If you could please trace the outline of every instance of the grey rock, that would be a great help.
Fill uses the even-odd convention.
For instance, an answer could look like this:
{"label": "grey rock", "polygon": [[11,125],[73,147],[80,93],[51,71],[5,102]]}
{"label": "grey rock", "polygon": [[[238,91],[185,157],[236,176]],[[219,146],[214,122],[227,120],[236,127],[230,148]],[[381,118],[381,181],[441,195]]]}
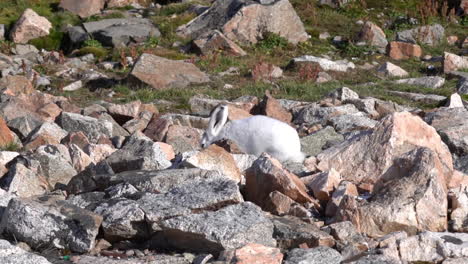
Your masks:
{"label": "grey rock", "polygon": [[325,58],[317,57],[309,55],[303,55],[305,56],[298,57],[293,59],[291,63],[293,65],[297,65],[303,63],[315,63],[319,64],[321,68],[325,71],[331,71],[346,72],[350,69],[354,69],[355,68],[355,64],[346,60],[343,60],[333,61],[329,59]]}
{"label": "grey rock", "polygon": [[99,190],[103,191],[107,187],[106,183],[108,183],[110,176],[114,174],[113,170],[107,162],[103,161],[93,166],[89,166],[83,171],[71,179],[67,187],[67,192],[71,194],[76,194],[85,192],[89,192]]}
{"label": "grey rock", "polygon": [[460,79],[457,84],[457,89],[458,93],[464,95],[468,94],[468,77],[466,78],[460,78]]}
{"label": "grey rock", "polygon": [[98,118],[98,120],[107,121],[111,123],[112,125],[112,134],[111,132],[112,137],[118,136],[122,136],[125,137],[130,135],[127,130],[126,130],[116,122],[112,116],[107,113],[101,113]]}
{"label": "grey rock", "polygon": [[68,132],[63,129],[55,123],[47,122],[43,122],[40,126],[36,127],[33,131],[30,132],[25,141],[30,142],[41,136],[44,137],[51,137],[55,139],[59,142],[66,136],[67,136]]}
{"label": "grey rock", "polygon": [[461,264],[468,263],[468,257],[463,257],[465,258],[452,258],[446,259],[441,263],[444,264]]}
{"label": "grey rock", "polygon": [[444,27],[439,24],[436,24],[428,26],[423,26],[408,30],[397,32],[397,38],[396,36],[397,41],[401,41],[405,42],[414,43],[414,44],[419,43],[425,44],[431,46],[438,44],[443,40],[445,36],[445,32]]}
{"label": "grey rock", "polygon": [[195,211],[208,210],[215,210],[229,204],[235,204],[244,201],[237,185],[234,181],[226,179],[216,179],[214,180],[203,180],[194,182],[190,182],[180,186],[173,188],[164,194],[152,194],[148,193],[143,196],[138,202],[141,207],[146,214],[147,221],[151,224],[153,231],[157,231],[162,220],[177,216],[188,215]]}
{"label": "grey rock", "polygon": [[71,178],[78,173],[71,164],[71,159],[70,155],[66,146],[58,144],[59,145],[43,145],[36,149],[34,155],[33,153],[33,158],[39,161],[41,165],[41,169],[40,171],[41,175],[45,177],[50,185],[54,188],[68,184]]}
{"label": "grey rock", "polygon": [[9,264],[52,264],[47,259],[41,256],[28,252],[21,248],[17,246],[12,245],[6,240],[0,239],[0,263]]}
{"label": "grey rock", "polygon": [[249,243],[257,243],[268,246],[275,246],[276,242],[272,237],[273,231],[273,224],[265,216],[261,209],[257,206],[249,202],[245,202],[237,205],[231,205],[214,212],[207,212],[172,218],[161,222],[162,231],[158,238],[163,241],[168,246],[180,249],[188,249],[195,252],[203,252],[218,253],[227,249],[234,249]]}
{"label": "grey rock", "polygon": [[32,52],[33,53],[39,53],[39,51],[35,46],[28,44],[17,44],[12,50],[14,54],[22,56]]}
{"label": "grey rock", "polygon": [[5,26],[4,24],[0,24],[0,40],[4,40],[5,39],[5,35],[6,29],[5,31]]}
{"label": "grey rock", "polygon": [[67,202],[76,206],[80,208],[92,211],[104,200],[105,193],[103,192],[87,192],[89,193],[85,193],[76,195],[72,194],[67,198]]}
{"label": "grey rock", "polygon": [[348,87],[343,87],[335,90],[328,94],[327,97],[334,99],[336,99],[342,101],[350,100],[359,99],[359,95]]}
{"label": "grey rock", "polygon": [[343,136],[335,132],[335,128],[328,126],[314,133],[304,137],[300,139],[301,143],[301,150],[308,155],[315,156],[321,152],[328,141],[340,142],[344,140]]}
{"label": "grey rock", "polygon": [[40,197],[35,200],[26,198],[22,199],[13,199],[9,202],[1,221],[0,228],[3,234],[9,234],[15,237],[17,240],[25,242],[33,248],[48,246],[58,248],[68,248],[75,252],[83,253],[87,252],[93,248],[102,218],[95,214],[72,205],[63,200],[44,197]]}
{"label": "grey rock", "polygon": [[195,13],[197,16],[201,14],[210,8],[208,7],[210,6],[206,6],[198,4],[193,4],[188,8],[187,12]]}
{"label": "grey rock", "polygon": [[335,117],[340,115],[344,115],[355,114],[359,112],[355,106],[351,104],[347,104],[339,106],[327,107],[321,107],[314,103],[301,109],[295,117],[294,119],[294,123],[299,124],[304,123],[315,124],[319,124],[326,125],[328,121],[331,117]]}
{"label": "grey rock", "polygon": [[367,117],[368,116],[357,114],[353,114],[351,115],[342,115],[330,118],[329,123],[331,125],[335,128],[338,133],[344,133],[351,132],[357,130],[367,130],[372,129],[376,126],[378,122]]}
{"label": "grey rock", "polygon": [[24,116],[15,118],[9,121],[7,124],[10,129],[18,135],[20,136],[20,138],[24,140],[31,132],[42,124],[44,122],[30,115],[26,115]]}
{"label": "grey rock", "polygon": [[428,104],[440,104],[447,100],[447,97],[433,94],[424,94],[407,92],[393,91],[388,91],[388,93],[404,98],[409,99],[413,101],[420,102]]}
{"label": "grey rock", "polygon": [[165,152],[161,148],[160,146],[144,135],[140,132],[136,132],[129,138],[123,147],[110,155],[106,160],[112,168],[114,172],[119,172],[133,170],[152,170],[165,169],[171,166],[171,162],[167,160]]}
{"label": "grey rock", "polygon": [[347,263],[354,264],[402,264],[402,263],[399,259],[388,257],[390,256],[371,254],[373,255],[368,255],[361,257],[358,259],[354,261],[347,262]]}
{"label": "grey rock", "polygon": [[28,169],[26,166],[19,162],[15,162],[9,169],[8,173],[0,179],[0,187],[4,189],[9,193],[14,194],[21,197],[27,197],[44,194],[48,190],[48,186],[46,180],[42,177],[38,175],[32,170]]}
{"label": "grey rock", "polygon": [[334,246],[335,242],[332,236],[322,231],[317,227],[313,224],[307,223],[298,218],[294,217],[277,217],[275,216],[270,218],[274,225],[274,231],[273,236],[277,242],[279,248],[289,250],[294,248],[298,248],[301,244],[305,243],[310,247],[323,246],[327,246],[331,247]]}
{"label": "grey rock", "polygon": [[435,76],[424,76],[426,77],[413,78],[396,80],[395,83],[400,84],[406,84],[420,86],[427,88],[435,89],[438,88],[442,87],[445,83],[445,79],[443,77]]}
{"label": "grey rock", "polygon": [[105,190],[106,193],[109,198],[118,198],[122,197],[125,198],[129,198],[133,196],[138,193],[138,190],[132,185],[126,182],[119,184],[110,187]]}
{"label": "grey rock", "polygon": [[64,87],[63,88],[64,91],[75,91],[81,89],[83,86],[83,84],[81,80],[79,80],[74,82],[73,82],[68,85]]}
{"label": "grey rock", "polygon": [[[159,118],[164,119],[168,121],[170,125],[174,125],[185,126],[201,129],[206,129],[208,126],[209,118],[180,114],[174,114],[170,113],[172,114],[164,114]],[[193,106],[191,106],[193,113],[194,114],[209,115],[209,114],[208,110],[194,110]]]}
{"label": "grey rock", "polygon": [[304,263],[311,264],[338,264],[342,262],[342,257],[339,252],[329,247],[320,246],[313,248],[307,249],[303,249],[297,248],[290,251],[285,259],[284,264],[300,264]]}
{"label": "grey rock", "polygon": [[74,263],[79,264],[139,264],[143,263],[152,264],[192,264],[192,261],[184,256],[171,254],[157,254],[150,257],[154,257],[154,260],[150,260],[139,258],[115,259],[113,258],[83,255],[81,255],[79,259]]}
{"label": "grey rock", "polygon": [[68,36],[72,44],[77,46],[89,39],[89,36],[82,26],[76,26],[72,27],[69,27],[66,31],[68,34]]}
{"label": "grey rock", "polygon": [[85,134],[92,143],[96,143],[101,136],[112,137],[112,130],[113,126],[110,122],[103,120],[98,120],[98,119],[74,113],[62,112],[58,119],[59,124],[62,128],[68,132],[76,132],[81,131],[85,133]]}
{"label": "grey rock", "polygon": [[92,22],[83,23],[83,26],[87,32],[93,36],[96,40],[100,41],[103,45],[117,47],[126,46],[132,43],[138,43],[146,41],[150,37],[159,37],[161,34],[157,28],[148,19],[136,18],[126,18],[124,19],[108,19]]}
{"label": "grey rock", "polygon": [[255,161],[258,157],[248,154],[232,154],[232,156],[234,159],[236,163],[236,165],[239,169],[242,173],[243,172],[252,166]]}
{"label": "grey rock", "polygon": [[344,101],[345,103],[352,104],[357,107],[358,110],[368,114],[372,117],[377,117],[380,115],[379,114],[376,110],[376,105],[377,99],[371,98],[364,98],[360,99],[348,99]]}
{"label": "grey rock", "polygon": [[95,213],[103,217],[102,227],[105,239],[109,241],[115,241],[127,239],[141,239],[149,236],[147,226],[145,220],[145,213],[139,206],[139,204],[135,201],[123,198],[117,198],[115,199],[107,200],[106,202],[102,203],[94,209]]}
{"label": "grey rock", "polygon": [[9,202],[12,198],[16,197],[16,196],[0,188],[0,220]]}

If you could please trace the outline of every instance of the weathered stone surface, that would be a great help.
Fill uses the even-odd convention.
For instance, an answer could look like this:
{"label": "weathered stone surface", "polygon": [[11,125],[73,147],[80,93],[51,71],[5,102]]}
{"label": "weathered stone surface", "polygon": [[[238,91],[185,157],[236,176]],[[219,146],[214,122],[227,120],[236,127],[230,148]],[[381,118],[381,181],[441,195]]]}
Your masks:
{"label": "weathered stone surface", "polygon": [[335,245],[335,241],[332,236],[322,231],[317,227],[313,224],[306,223],[299,218],[290,216],[285,217],[272,217],[271,219],[274,225],[274,231],[273,235],[277,242],[279,247],[287,250],[295,248],[300,247],[301,244],[304,244],[311,248],[319,246],[325,246],[332,247]]}
{"label": "weathered stone surface", "polygon": [[251,201],[264,208],[269,194],[274,191],[278,191],[283,194],[300,203],[313,202],[315,201],[307,194],[307,190],[303,182],[295,175],[284,169],[282,165],[276,159],[272,158],[267,154],[263,154],[254,163],[251,168],[246,171],[246,187],[244,196],[246,200]]}
{"label": "weathered stone surface", "polygon": [[4,24],[0,24],[0,39],[1,41],[5,40],[5,30],[6,32],[5,26]]}
{"label": "weathered stone surface", "polygon": [[273,64],[268,63],[264,62],[260,62],[256,64],[255,64],[251,72],[252,76],[253,79],[257,81],[264,81],[268,82],[273,80],[274,79],[280,78],[283,76],[283,72],[281,68]]}
{"label": "weathered stone surface", "polygon": [[126,46],[133,43],[138,43],[146,41],[150,37],[159,37],[161,32],[154,26],[150,20],[145,18],[116,18],[114,19],[106,19],[98,21],[83,23],[83,26],[87,32],[104,45],[107,46],[119,47]]}
{"label": "weathered stone surface", "polygon": [[339,252],[331,248],[323,246],[307,249],[297,248],[290,251],[285,259],[284,264],[300,264],[304,263],[313,264],[338,264],[342,262],[342,257]]}
{"label": "weathered stone surface", "polygon": [[0,179],[0,186],[4,189],[9,193],[15,194],[21,197],[27,197],[44,194],[48,189],[48,185],[47,180],[43,177],[36,174],[35,172],[19,162],[17,162],[10,167],[8,173]]}
{"label": "weathered stone surface", "polygon": [[397,60],[408,59],[412,57],[414,57],[418,58],[422,56],[422,50],[420,46],[415,44],[407,43],[405,42],[391,41],[389,45],[388,51],[388,55],[393,59]]}
{"label": "weathered stone surface", "polygon": [[267,91],[264,96],[263,100],[259,105],[260,110],[261,114],[274,118],[286,123],[290,123],[292,120],[292,114],[283,107],[281,105],[277,99],[276,99],[272,96],[271,95],[269,91]]}
{"label": "weathered stone surface", "polygon": [[387,91],[390,93],[397,96],[419,102],[430,104],[440,104],[447,100],[446,96],[442,96],[434,94],[429,94],[413,93],[409,92],[391,91]]}
{"label": "weathered stone surface", "polygon": [[31,246],[35,248],[43,246],[47,246],[59,248],[68,248],[73,251],[81,253],[87,252],[93,248],[99,227],[102,221],[101,217],[89,211],[74,206],[69,204],[65,201],[55,198],[50,198],[42,197],[46,199],[11,199],[1,221],[0,228],[4,234],[10,234],[20,241],[26,242]]}
{"label": "weathered stone surface", "polygon": [[243,56],[248,55],[245,51],[234,42],[224,36],[224,34],[217,30],[213,30],[202,35],[193,41],[193,48],[199,53],[204,55],[208,55],[214,52],[222,51],[228,55]]}
{"label": "weathered stone surface", "polygon": [[104,105],[104,111],[107,110],[107,111],[112,117],[115,121],[121,125],[131,120],[131,119],[138,118],[142,107],[142,105],[141,101],[137,100],[126,104],[115,104],[107,103],[107,101]]}
{"label": "weathered stone surface", "polygon": [[443,27],[439,24],[435,24],[433,25],[423,26],[408,30],[401,31],[397,33],[396,39],[399,41],[412,43],[416,44],[417,43],[433,46],[438,44],[444,39],[445,35],[445,31]]}
{"label": "weathered stone surface", "polygon": [[191,84],[204,83],[209,82],[209,77],[198,69],[195,65],[187,62],[171,60],[153,55],[145,53],[144,52],[136,62],[130,74],[130,76],[134,79],[149,85],[156,89],[175,88],[182,88]]}
{"label": "weathered stone surface", "polygon": [[32,9],[28,8],[22,14],[15,24],[10,32],[10,38],[13,42],[18,43],[27,43],[29,40],[49,35],[48,34],[53,25],[44,17],[40,16],[35,12]]}
{"label": "weathered stone surface", "polygon": [[[319,167],[322,171],[326,171],[332,168],[339,172],[343,179],[351,181],[355,183],[375,183],[387,170],[392,164],[394,158],[419,146],[429,148],[434,151],[441,163],[442,174],[441,175],[448,183],[453,172],[452,158],[447,146],[444,144],[434,128],[428,125],[418,117],[406,112],[400,112],[388,116],[381,120],[372,133],[368,133],[326,150],[317,156],[320,161]],[[353,160],[352,164],[347,161]]]}
{"label": "weathered stone surface", "polygon": [[210,147],[192,155],[188,157],[182,162],[185,167],[192,167],[209,170],[216,170],[225,175],[236,182],[241,182],[241,176],[239,168],[237,167],[234,159],[231,154],[226,151],[222,148],[215,145],[211,145]]}
{"label": "weathered stone surface", "polygon": [[34,130],[42,124],[43,122],[39,120],[39,119],[32,116],[27,115],[25,116],[19,117],[12,120],[7,123],[8,127],[11,129],[23,140]]}
{"label": "weathered stone surface", "polygon": [[127,141],[123,147],[110,155],[106,160],[115,172],[119,172],[133,170],[151,170],[164,169],[171,166],[171,161],[167,160],[166,153],[162,150],[160,146],[145,136],[140,132],[135,132]]}
{"label": "weathered stone surface", "polygon": [[335,128],[328,126],[320,130],[307,136],[301,138],[301,150],[308,155],[315,156],[321,152],[322,152],[324,146],[326,146],[328,142],[332,141],[335,142],[341,142],[345,139],[343,136],[335,132]]}
{"label": "weathered stone surface", "polygon": [[296,64],[299,65],[305,63],[316,63],[325,71],[331,71],[346,72],[350,69],[354,69],[355,68],[355,64],[346,60],[343,60],[333,61],[329,59],[307,55],[302,56],[297,58],[294,58],[291,63],[294,65]]}
{"label": "weathered stone surface", "polygon": [[[449,224],[452,231],[459,232],[468,232],[468,185],[466,181],[456,187],[451,189],[449,195],[451,207],[450,221]],[[466,179],[466,174],[462,176]]]}
{"label": "weathered stone surface", "polygon": [[101,136],[105,136],[109,137],[112,135],[112,131],[113,127],[111,123],[103,120],[99,120],[95,118],[84,116],[79,114],[63,112],[59,118],[59,124],[62,128],[68,132],[76,132],[81,131],[85,133],[85,134],[92,143],[96,143]]}
{"label": "weathered stone surface", "polygon": [[93,163],[97,164],[102,161],[106,159],[112,154],[117,151],[117,150],[110,145],[106,144],[87,144],[83,149],[85,153],[89,156]]}
{"label": "weathered stone surface", "polygon": [[21,248],[17,246],[12,245],[6,240],[1,239],[0,242],[0,263],[11,264],[52,264],[47,259],[41,256],[28,252]]}
{"label": "weathered stone surface", "polygon": [[1,89],[3,94],[4,93],[11,95],[17,95],[22,93],[25,94],[30,94],[35,90],[32,84],[26,77],[18,75],[13,76],[9,75],[4,77],[0,80],[0,91]]}
{"label": "weathered stone surface", "polygon": [[145,214],[136,201],[123,198],[118,198],[116,199],[112,199],[98,205],[94,210],[95,213],[103,217],[102,227],[104,232],[105,239],[109,241],[113,241],[127,239],[141,239],[149,236],[147,226],[145,220]]}
{"label": "weathered stone surface", "polygon": [[468,69],[468,56],[460,56],[448,52],[444,52],[443,69],[445,74],[446,73],[464,69]]}
{"label": "weathered stone surface", "polygon": [[146,128],[150,121],[153,115],[154,114],[148,111],[141,111],[137,119],[133,119],[125,123],[123,126],[129,133],[133,133],[137,131],[142,131]]}
{"label": "weathered stone surface", "polygon": [[388,43],[386,36],[382,29],[372,22],[368,21],[364,24],[364,25],[359,34],[359,40],[367,42],[369,45],[378,47],[380,50],[385,51],[386,47],[387,47]]}
{"label": "weathered stone surface", "polygon": [[333,117],[344,115],[358,114],[359,112],[355,106],[351,104],[347,104],[339,106],[321,107],[317,104],[314,103],[302,108],[295,116],[294,121],[295,124],[307,123],[312,124],[320,124],[323,126],[327,125],[328,121]]}
{"label": "weathered stone surface", "polygon": [[396,258],[393,258],[388,256],[375,254],[370,254],[372,255],[365,255],[354,261],[347,262],[347,263],[354,264],[401,264],[400,260]]}
{"label": "weathered stone surface", "polygon": [[39,145],[54,144],[59,144],[62,139],[67,135],[67,131],[66,131],[61,128],[55,123],[46,122],[41,125],[33,130],[28,136],[25,141],[25,149],[36,149]]}
{"label": "weathered stone surface", "polygon": [[208,126],[209,118],[202,117],[189,115],[179,114],[165,114],[160,117],[160,119],[167,121],[168,125],[166,126],[173,125],[184,126],[201,129],[206,129]]}
{"label": "weathered stone surface", "polygon": [[93,164],[94,164],[93,161],[88,154],[85,153],[82,148],[72,143],[69,147],[70,156],[71,160],[71,163],[73,167],[76,171],[76,173],[80,172],[84,170],[89,166]]}
{"label": "weathered stone surface", "polygon": [[59,6],[64,9],[69,11],[83,18],[89,17],[89,16],[97,14],[101,12],[101,9],[103,9],[106,1],[104,0],[85,0],[81,1],[67,0],[61,0]]}
{"label": "weathered stone surface", "polygon": [[336,213],[339,207],[341,201],[345,195],[350,196],[357,197],[359,194],[357,189],[355,185],[352,183],[348,181],[341,181],[336,188],[327,204],[325,212],[326,216],[334,216]]}
{"label": "weathered stone surface", "polygon": [[174,149],[174,153],[181,153],[190,151],[199,150],[200,148],[200,142],[203,132],[202,130],[194,128],[184,126],[174,125],[169,126],[165,141],[167,143],[171,145]]}
{"label": "weathered stone surface", "polygon": [[355,100],[359,99],[359,95],[348,87],[342,87],[330,92],[327,96],[327,97],[332,99],[342,101],[342,102],[351,100]]}
{"label": "weathered stone surface", "polygon": [[232,254],[233,258],[231,259],[230,263],[237,264],[246,264],[250,263],[267,264],[281,264],[283,259],[283,255],[278,248],[268,247],[260,244],[250,243],[242,247],[234,250],[231,252],[226,254]]}
{"label": "weathered stone surface", "polygon": [[289,213],[291,209],[291,208],[296,202],[287,196],[277,191],[274,191],[270,193],[263,209],[265,211],[270,212],[277,215],[284,215]]}
{"label": "weathered stone surface", "polygon": [[244,44],[252,44],[256,43],[260,40],[268,33],[275,33],[285,38],[290,42],[294,44],[307,40],[308,36],[300,19],[297,15],[289,1],[285,0],[276,1],[268,5],[264,5],[260,3],[243,0],[238,1],[232,0],[216,1],[210,8],[201,15],[177,29],[177,34],[187,37],[195,38],[203,34],[208,31],[218,29],[228,38],[234,41]]}
{"label": "weathered stone surface", "polygon": [[465,77],[460,78],[460,79],[457,84],[457,89],[458,93],[464,95],[468,94],[468,77],[464,78]]}
{"label": "weathered stone surface", "polygon": [[136,0],[107,0],[107,7],[110,8],[121,7],[125,7],[133,4],[137,4],[142,1]]}
{"label": "weathered stone surface", "polygon": [[234,249],[248,243],[256,243],[268,246],[275,246],[276,242],[272,237],[273,231],[273,225],[270,220],[266,218],[259,207],[249,202],[228,206],[215,212],[207,212],[203,213],[177,217],[162,221],[161,224],[163,230],[161,235],[165,238],[165,242],[171,247],[181,249],[188,249],[195,251],[218,253],[223,250],[230,249]]}
{"label": "weathered stone surface", "polygon": [[111,135],[112,137],[121,136],[126,137],[130,135],[127,130],[120,126],[110,115],[106,113],[102,113],[98,117],[97,116],[98,120],[105,122],[106,121],[110,122],[112,126],[112,130]]}
{"label": "weathered stone surface", "polygon": [[307,188],[313,192],[315,198],[322,201],[327,201],[331,199],[331,195],[340,182],[341,178],[338,172],[337,172],[332,168],[330,171],[300,179],[305,182]]}
{"label": "weathered stone surface", "polygon": [[437,76],[424,76],[426,77],[413,78],[396,80],[395,83],[400,84],[406,84],[420,86],[433,89],[439,88],[445,84],[445,78]]}
{"label": "weathered stone surface", "polygon": [[68,149],[63,145],[45,145],[38,148],[33,155],[33,158],[39,161],[41,165],[41,169],[40,171],[41,175],[45,177],[50,185],[55,188],[61,185],[66,185],[72,177],[76,175],[77,171],[73,167],[71,164],[71,158]]}
{"label": "weathered stone surface", "polygon": [[14,138],[13,134],[15,134],[8,128],[7,124],[4,119],[0,116],[0,147],[4,147],[14,142]]}
{"label": "weathered stone surface", "polygon": [[368,130],[372,129],[377,125],[377,121],[371,119],[361,113],[346,115],[342,115],[330,118],[328,123],[334,127],[337,132],[342,134],[354,131],[361,130]]}
{"label": "weathered stone surface", "polygon": [[386,76],[393,77],[405,77],[409,75],[407,71],[406,71],[400,67],[392,63],[388,62],[386,62],[377,69],[378,72],[381,73]]}

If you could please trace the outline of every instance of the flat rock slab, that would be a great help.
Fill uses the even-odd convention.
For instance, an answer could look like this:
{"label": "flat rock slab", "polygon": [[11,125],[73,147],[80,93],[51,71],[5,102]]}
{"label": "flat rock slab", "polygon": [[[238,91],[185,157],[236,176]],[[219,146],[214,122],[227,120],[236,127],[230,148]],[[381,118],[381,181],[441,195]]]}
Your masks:
{"label": "flat rock slab", "polygon": [[19,247],[15,246],[11,244],[6,240],[1,239],[0,242],[0,263],[9,264],[52,264],[47,259],[41,256],[35,255],[37,254],[30,253]]}
{"label": "flat rock slab", "polygon": [[68,132],[77,132],[82,131],[88,138],[92,143],[96,143],[101,136],[111,137],[113,127],[111,122],[97,119],[92,117],[82,115],[73,113],[63,112],[59,118],[59,124],[62,128]]}
{"label": "flat rock slab", "polygon": [[87,32],[93,36],[96,40],[100,41],[103,45],[117,47],[126,46],[133,42],[134,43],[138,43],[146,41],[150,37],[158,37],[161,35],[158,29],[154,26],[150,20],[142,18],[123,18],[121,19],[106,19],[98,21],[84,23],[83,26]]}
{"label": "flat rock slab", "polygon": [[301,264],[305,263],[310,264],[338,264],[342,262],[342,257],[339,252],[334,249],[327,247],[321,246],[318,247],[307,249],[296,248],[289,252],[283,263],[286,264]]}
{"label": "flat rock slab", "polygon": [[328,126],[320,130],[307,136],[301,138],[301,150],[308,155],[315,156],[321,152],[326,144],[331,141],[338,142],[342,142],[344,139],[344,137],[336,132],[334,128],[330,126]]}
{"label": "flat rock slab", "polygon": [[155,89],[176,88],[182,88],[192,84],[206,83],[210,81],[208,75],[200,71],[194,64],[182,61],[171,60],[150,54],[145,53],[140,56],[130,73],[131,80],[149,85]]}
{"label": "flat rock slab", "polygon": [[329,59],[325,58],[317,57],[309,55],[305,55],[297,58],[294,58],[291,63],[294,65],[295,64],[308,63],[316,63],[325,71],[331,71],[346,72],[351,69],[355,69],[355,64],[346,60],[343,60],[333,61]]}
{"label": "flat rock slab", "polygon": [[448,97],[432,94],[424,94],[407,92],[393,91],[388,91],[390,94],[404,98],[409,99],[413,101],[430,104],[440,104],[448,99],[446,98]]}
{"label": "flat rock slab", "polygon": [[272,238],[273,230],[273,225],[269,219],[267,219],[261,209],[257,206],[248,202],[235,205],[231,205],[217,211],[178,217],[163,221],[161,224],[163,230],[159,238],[167,246],[183,250],[188,249],[192,251],[217,253],[227,249],[234,249],[249,243],[256,243],[268,246],[275,246],[277,242]]}
{"label": "flat rock slab", "polygon": [[402,79],[395,81],[395,83],[400,84],[406,84],[420,86],[428,88],[434,89],[442,87],[445,83],[445,78],[437,76],[427,76],[425,77]]}
{"label": "flat rock slab", "polygon": [[0,227],[2,233],[11,235],[20,241],[25,242],[34,248],[37,248],[46,246],[58,248],[67,248],[75,252],[84,253],[92,249],[102,221],[102,217],[91,212],[72,205],[62,200],[49,199],[46,197],[42,197],[35,200],[25,198],[21,199],[15,198],[10,201],[3,215]]}

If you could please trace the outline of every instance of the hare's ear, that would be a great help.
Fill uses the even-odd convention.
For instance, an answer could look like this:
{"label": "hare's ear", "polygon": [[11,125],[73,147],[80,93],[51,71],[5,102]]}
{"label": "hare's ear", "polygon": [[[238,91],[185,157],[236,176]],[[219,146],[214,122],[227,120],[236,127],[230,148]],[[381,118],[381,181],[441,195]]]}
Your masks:
{"label": "hare's ear", "polygon": [[227,106],[223,105],[219,105],[212,111],[208,128],[214,136],[218,135],[225,124],[227,122],[228,112]]}

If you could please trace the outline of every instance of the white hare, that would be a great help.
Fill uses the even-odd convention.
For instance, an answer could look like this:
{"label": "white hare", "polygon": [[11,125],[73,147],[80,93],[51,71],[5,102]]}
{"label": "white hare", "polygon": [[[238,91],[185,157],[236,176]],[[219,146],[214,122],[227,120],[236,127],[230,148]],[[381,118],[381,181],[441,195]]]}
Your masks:
{"label": "white hare", "polygon": [[303,162],[305,155],[301,151],[301,147],[299,137],[296,130],[287,124],[278,120],[262,115],[258,115],[243,119],[230,121],[228,122],[228,105],[219,105],[210,113],[210,120],[207,129],[203,135],[201,142],[202,149],[207,147],[218,140],[227,139],[232,140],[245,153],[260,156],[264,151],[280,161]]}

